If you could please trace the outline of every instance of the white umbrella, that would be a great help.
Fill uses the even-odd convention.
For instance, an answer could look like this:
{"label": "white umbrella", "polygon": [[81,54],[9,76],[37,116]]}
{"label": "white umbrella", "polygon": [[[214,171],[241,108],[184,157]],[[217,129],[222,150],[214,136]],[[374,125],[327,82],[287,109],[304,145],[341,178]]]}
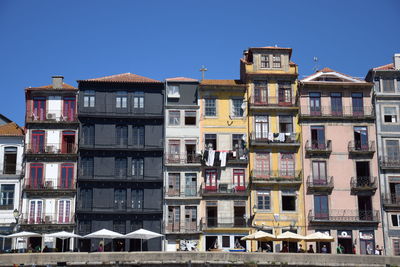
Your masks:
{"label": "white umbrella", "polygon": [[300,241],[305,239],[305,237],[301,235],[288,231],[277,236],[277,240],[281,241],[285,241],[294,242]]}
{"label": "white umbrella", "polygon": [[275,236],[269,233],[262,231],[257,231],[257,232],[241,238],[241,240],[253,240],[264,241],[268,241],[275,240],[276,238]]}
{"label": "white umbrella", "polygon": [[[15,233],[10,235],[4,236],[7,238],[22,238],[37,237],[41,237],[41,235],[36,233],[23,231],[21,232]],[[15,243],[15,249],[16,247],[16,241]]]}
{"label": "white umbrella", "polygon": [[111,239],[120,238],[124,238],[125,236],[119,233],[105,229],[101,229],[101,230],[94,232],[90,234],[84,236],[83,238],[98,238],[103,239],[103,245],[104,243],[104,239]]}
{"label": "white umbrella", "polygon": [[52,234],[46,234],[46,237],[53,237],[57,238],[62,239],[62,252],[64,252],[64,240],[70,238],[82,238],[81,236],[76,234],[64,231],[60,231],[62,232],[50,233]]}
{"label": "white umbrella", "polygon": [[150,239],[164,236],[164,235],[150,231],[144,229],[140,229],[133,232],[129,233],[125,235],[125,238],[136,239],[140,239],[141,241],[141,252],[142,250],[142,241],[143,239],[147,240]]}
{"label": "white umbrella", "polygon": [[304,240],[308,242],[332,242],[334,241],[334,237],[331,236],[320,232],[316,232],[306,236]]}

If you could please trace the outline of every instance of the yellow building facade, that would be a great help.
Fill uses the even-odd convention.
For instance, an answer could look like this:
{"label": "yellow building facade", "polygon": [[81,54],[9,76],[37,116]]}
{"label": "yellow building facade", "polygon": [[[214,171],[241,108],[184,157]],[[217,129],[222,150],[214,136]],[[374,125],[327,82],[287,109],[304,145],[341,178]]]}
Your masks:
{"label": "yellow building facade", "polygon": [[[296,64],[290,61],[292,49],[275,47],[248,48],[241,60],[241,79],[246,85],[248,108],[249,166],[251,190],[249,203],[250,207],[253,231],[261,230],[278,235],[286,231],[296,232],[300,234],[305,234],[304,199],[303,195],[301,149],[301,128],[298,123],[297,79],[298,73],[298,68]],[[276,242],[260,243],[253,242],[252,250],[262,249],[277,252],[287,247],[290,251],[297,251],[297,243]]]}

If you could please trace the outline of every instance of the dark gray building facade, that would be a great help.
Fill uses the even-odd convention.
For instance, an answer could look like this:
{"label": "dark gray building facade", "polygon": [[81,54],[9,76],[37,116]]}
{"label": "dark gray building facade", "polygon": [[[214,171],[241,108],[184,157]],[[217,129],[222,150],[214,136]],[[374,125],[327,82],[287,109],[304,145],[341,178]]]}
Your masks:
{"label": "dark gray building facade", "polygon": [[[79,146],[78,190],[76,210],[78,234],[84,235],[104,228],[124,234],[141,228],[160,233],[162,229],[163,170],[164,106],[164,86],[162,82],[133,74],[127,73],[99,78],[78,81],[79,86],[78,113],[81,131]],[[161,250],[161,240],[157,238],[148,241],[132,240],[126,239],[114,240],[113,249],[118,251],[153,250]],[[78,248],[82,251],[92,251],[97,249],[100,240],[80,240]],[[111,249],[111,241],[105,243],[105,250]]]}

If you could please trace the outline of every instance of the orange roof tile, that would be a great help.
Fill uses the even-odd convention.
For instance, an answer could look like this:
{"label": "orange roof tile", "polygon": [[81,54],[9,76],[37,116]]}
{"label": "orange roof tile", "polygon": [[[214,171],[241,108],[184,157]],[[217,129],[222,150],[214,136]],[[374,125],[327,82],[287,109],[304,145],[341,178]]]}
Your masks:
{"label": "orange roof tile", "polygon": [[224,79],[226,80],[212,79],[205,80],[207,79],[200,81],[200,85],[205,86],[222,86],[241,87],[245,87],[246,85],[239,80],[230,80]]}
{"label": "orange roof tile", "polygon": [[97,78],[82,80],[78,80],[78,82],[107,82],[128,83],[161,83],[160,81],[130,73],[121,73],[123,74],[119,74],[108,76]]}
{"label": "orange roof tile", "polygon": [[343,75],[350,78],[365,82],[365,80],[345,74],[334,70],[328,67],[325,67],[321,69],[316,71],[316,72],[312,74],[307,76],[300,81],[302,81],[307,78],[312,76],[319,72],[327,73],[330,72],[335,72],[339,74]]}
{"label": "orange roof tile", "polygon": [[[52,84],[50,85],[35,87],[31,87],[25,89],[34,90],[52,90],[54,89]],[[68,84],[64,83],[63,82],[62,87],[62,89],[69,90],[77,90],[77,88]],[[61,88],[57,88],[54,90],[60,90]]]}
{"label": "orange roof tile", "polygon": [[0,136],[23,136],[24,134],[24,130],[17,125],[16,123],[12,122],[2,125],[0,125]]}
{"label": "orange roof tile", "polygon": [[388,64],[381,66],[373,68],[373,70],[394,70],[394,65],[395,64],[392,63]]}
{"label": "orange roof tile", "polygon": [[199,80],[190,78],[182,77],[174,77],[172,78],[167,78],[164,80],[169,81],[179,81],[194,82],[199,82],[197,81]]}

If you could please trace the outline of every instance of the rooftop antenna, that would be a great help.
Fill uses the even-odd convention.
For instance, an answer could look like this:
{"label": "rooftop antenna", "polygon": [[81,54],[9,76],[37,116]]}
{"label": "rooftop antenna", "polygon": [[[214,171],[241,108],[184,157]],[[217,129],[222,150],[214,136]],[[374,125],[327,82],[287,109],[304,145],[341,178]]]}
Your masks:
{"label": "rooftop antenna", "polygon": [[318,57],[314,56],[313,58],[314,64],[313,71],[315,72],[319,69],[318,62]]}
{"label": "rooftop antenna", "polygon": [[205,73],[208,69],[204,67],[206,66],[202,65],[202,68],[200,70],[202,73],[202,80],[204,80]]}

